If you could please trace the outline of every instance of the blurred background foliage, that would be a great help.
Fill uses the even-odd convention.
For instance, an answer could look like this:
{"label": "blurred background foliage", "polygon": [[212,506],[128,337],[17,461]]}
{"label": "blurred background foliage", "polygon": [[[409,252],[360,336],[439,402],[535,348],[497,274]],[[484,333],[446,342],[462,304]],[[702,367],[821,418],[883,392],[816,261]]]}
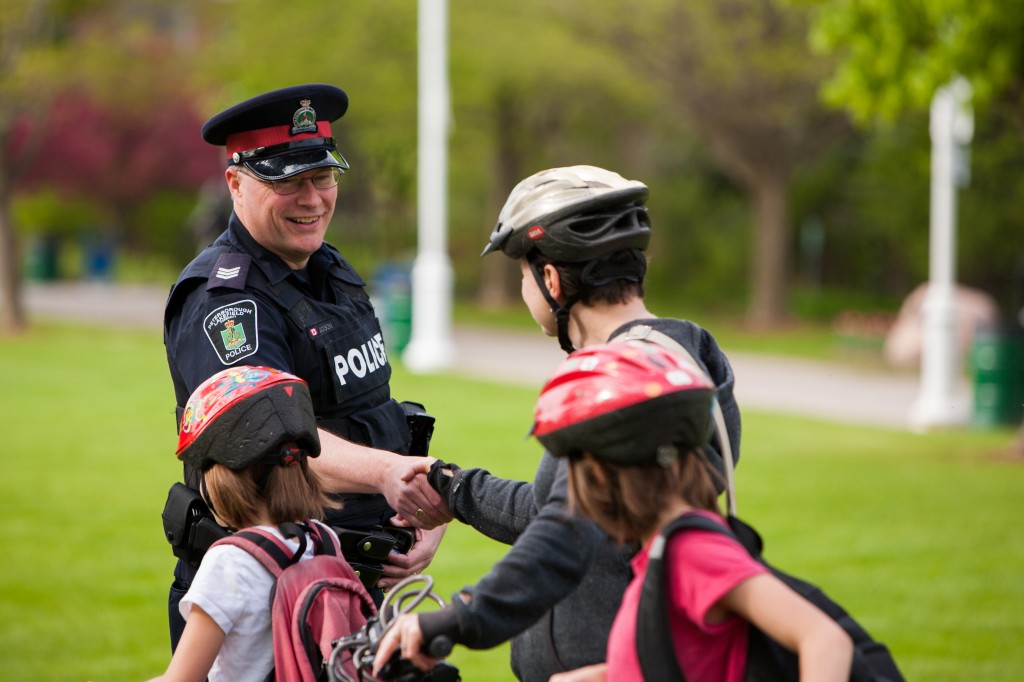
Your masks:
{"label": "blurred background foliage", "polygon": [[[829,319],[846,310],[891,311],[928,275],[930,145],[927,110],[931,93],[958,72],[970,79],[976,95],[970,185],[960,191],[958,280],[994,296],[1006,316],[1017,314],[1023,292],[1024,217],[1012,200],[1023,180],[1021,91],[1024,0],[909,0],[901,3],[824,0],[615,1],[448,0],[452,127],[449,145],[449,242],[458,299],[493,308],[518,300],[517,271],[509,260],[477,258],[505,197],[518,180],[545,167],[583,163],[605,166],[649,184],[655,234],[649,279],[650,297],[679,311],[735,313],[760,326],[800,318]],[[25,277],[147,277],[167,283],[222,223],[222,151],[201,142],[200,123],[226,106],[268,89],[304,82],[333,82],[349,92],[350,110],[334,130],[350,163],[329,237],[367,278],[383,263],[408,261],[416,254],[417,2],[355,0],[312,7],[261,0],[80,0],[8,0],[0,11],[0,257],[7,325],[18,318],[20,281]]]}

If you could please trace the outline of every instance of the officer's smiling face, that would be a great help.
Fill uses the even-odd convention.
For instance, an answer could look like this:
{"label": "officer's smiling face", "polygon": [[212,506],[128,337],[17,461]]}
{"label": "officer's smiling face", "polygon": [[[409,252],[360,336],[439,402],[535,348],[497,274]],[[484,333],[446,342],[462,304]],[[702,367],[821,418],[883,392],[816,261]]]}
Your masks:
{"label": "officer's smiling face", "polygon": [[[283,259],[292,269],[304,268],[308,259],[322,244],[333,213],[337,197],[337,186],[319,190],[310,182],[303,181],[299,190],[292,194],[282,195],[275,193],[272,186],[236,168],[230,168],[226,175],[237,215],[254,239],[260,244]],[[319,168],[301,174],[296,177],[309,178],[325,169]]]}

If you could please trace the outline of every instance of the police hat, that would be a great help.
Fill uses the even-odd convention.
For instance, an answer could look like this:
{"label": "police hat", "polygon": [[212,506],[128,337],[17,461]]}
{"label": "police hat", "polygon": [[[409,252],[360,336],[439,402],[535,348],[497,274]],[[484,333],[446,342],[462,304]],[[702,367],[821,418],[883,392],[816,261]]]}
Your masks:
{"label": "police hat", "polygon": [[280,180],[315,168],[336,167],[343,171],[350,166],[337,149],[329,123],[343,117],[348,107],[348,98],[345,92],[335,86],[320,84],[307,84],[271,91],[242,102],[212,117],[202,126],[201,135],[206,142],[226,147],[229,165],[242,165],[262,180]]}

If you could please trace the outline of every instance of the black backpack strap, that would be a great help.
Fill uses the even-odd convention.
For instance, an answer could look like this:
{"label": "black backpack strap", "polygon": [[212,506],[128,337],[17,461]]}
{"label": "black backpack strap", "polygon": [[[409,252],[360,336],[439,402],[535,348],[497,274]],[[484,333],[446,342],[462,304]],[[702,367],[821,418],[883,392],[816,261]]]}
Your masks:
{"label": "black backpack strap", "polygon": [[243,549],[259,561],[276,579],[284,570],[298,561],[306,550],[306,535],[299,524],[282,524],[279,528],[286,537],[295,537],[299,543],[298,550],[294,553],[283,543],[271,533],[255,528],[243,529],[217,541],[214,545],[220,545],[229,544]]}
{"label": "black backpack strap", "polygon": [[341,548],[338,540],[335,539],[335,535],[326,525],[319,521],[311,519],[306,527],[313,539],[315,544],[314,551],[315,555],[323,555],[336,556],[341,554]]}
{"label": "black backpack strap", "polygon": [[711,531],[737,539],[731,531],[708,517],[695,513],[685,513],[665,526],[652,544],[640,597],[636,625],[636,649],[644,680],[648,682],[685,682],[685,677],[676,658],[670,632],[667,593],[667,569],[664,556],[669,539],[677,532],[688,529]]}

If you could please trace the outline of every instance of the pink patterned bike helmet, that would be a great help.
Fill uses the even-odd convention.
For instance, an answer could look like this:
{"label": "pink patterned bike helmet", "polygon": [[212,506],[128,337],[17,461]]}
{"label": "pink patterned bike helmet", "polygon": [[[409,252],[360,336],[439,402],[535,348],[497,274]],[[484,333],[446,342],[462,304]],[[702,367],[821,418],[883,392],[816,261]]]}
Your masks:
{"label": "pink patterned bike helmet", "polygon": [[239,366],[226,369],[210,377],[195,390],[187,402],[180,426],[177,456],[184,463],[202,470],[217,462],[237,471],[263,459],[276,460],[282,458],[282,445],[295,441],[304,454],[315,457],[320,454],[320,443],[312,403],[306,382],[297,376],[268,367],[254,366]]}

